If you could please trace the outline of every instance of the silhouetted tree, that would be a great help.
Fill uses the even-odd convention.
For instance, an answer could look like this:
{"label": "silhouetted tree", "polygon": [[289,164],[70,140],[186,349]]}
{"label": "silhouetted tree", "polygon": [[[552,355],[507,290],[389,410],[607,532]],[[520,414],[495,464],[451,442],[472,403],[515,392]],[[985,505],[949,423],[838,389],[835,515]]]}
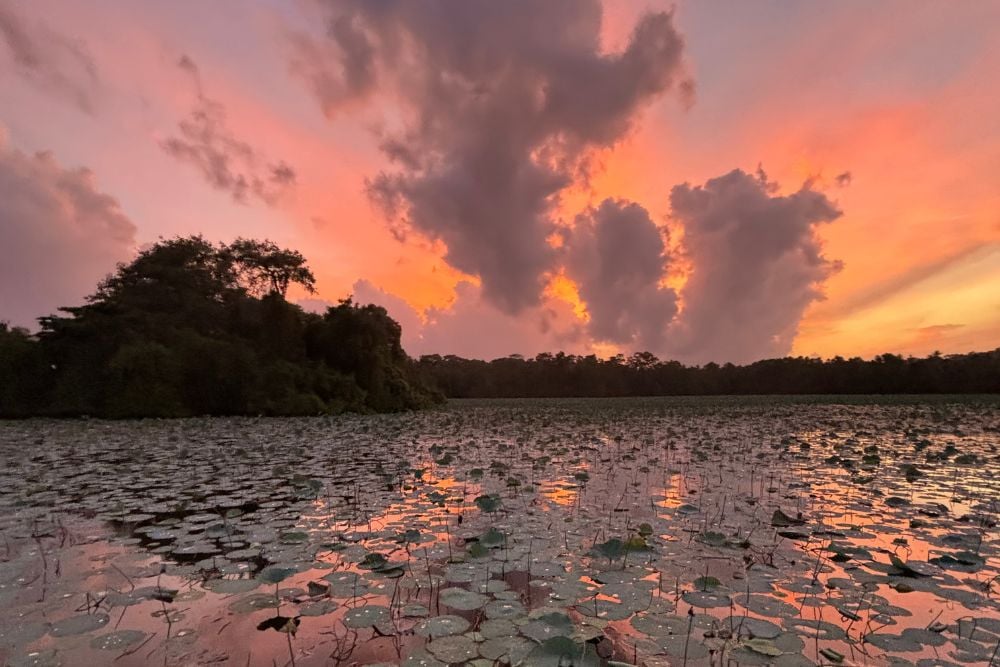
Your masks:
{"label": "silhouetted tree", "polygon": [[297,251],[282,249],[270,240],[261,241],[239,238],[227,247],[238,276],[249,292],[256,296],[275,294],[284,297],[291,283],[298,284],[311,293],[315,293],[315,279],[302,254]]}
{"label": "silhouetted tree", "polygon": [[293,282],[312,292],[315,279],[299,253],[280,248],[273,243],[241,239],[229,245],[215,245],[198,236],[163,240],[141,251],[133,262],[120,265],[81,306],[60,309],[62,314],[43,317],[37,338],[5,325],[0,329],[0,416],[47,414],[119,417],[254,414],[313,414],[355,410],[391,411],[426,406],[441,398],[422,384],[412,361],[401,351],[399,326],[381,308],[344,302],[322,315],[307,313],[283,298]]}

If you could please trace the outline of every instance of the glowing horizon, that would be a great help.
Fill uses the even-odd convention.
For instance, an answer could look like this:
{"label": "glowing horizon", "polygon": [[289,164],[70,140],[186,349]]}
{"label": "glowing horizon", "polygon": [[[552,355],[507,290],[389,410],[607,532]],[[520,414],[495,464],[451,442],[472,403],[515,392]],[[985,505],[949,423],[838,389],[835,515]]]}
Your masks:
{"label": "glowing horizon", "polygon": [[20,325],[82,299],[115,264],[160,237],[201,233],[212,240],[263,237],[304,252],[318,278],[319,293],[309,308],[347,296],[382,304],[402,323],[407,352],[490,357],[561,350],[605,355],[645,350],[690,363],[745,361],[788,354],[826,357],[969,352],[1000,347],[1000,124],[1000,6],[942,3],[753,3],[556,1],[545,3],[429,3],[421,13],[404,1],[323,0],[190,3],[0,1],[0,316]]}

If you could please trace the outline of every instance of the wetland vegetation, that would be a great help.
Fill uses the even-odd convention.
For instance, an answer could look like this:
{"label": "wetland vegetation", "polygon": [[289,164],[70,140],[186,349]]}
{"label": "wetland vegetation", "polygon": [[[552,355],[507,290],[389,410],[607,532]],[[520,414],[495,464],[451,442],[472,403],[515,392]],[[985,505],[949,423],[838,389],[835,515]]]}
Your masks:
{"label": "wetland vegetation", "polygon": [[70,665],[477,665],[918,665],[922,667],[995,664],[1000,646],[1000,536],[997,525],[1000,490],[1000,411],[994,398],[797,399],[762,397],[466,401],[416,413],[298,418],[222,418],[128,421],[11,421],[0,423],[0,609],[0,659],[12,667]]}

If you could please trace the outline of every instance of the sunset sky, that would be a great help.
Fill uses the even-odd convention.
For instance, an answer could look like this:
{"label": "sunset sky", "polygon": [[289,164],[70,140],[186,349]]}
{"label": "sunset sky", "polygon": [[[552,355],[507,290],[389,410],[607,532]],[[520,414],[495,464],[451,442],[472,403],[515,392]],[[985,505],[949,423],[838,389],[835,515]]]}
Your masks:
{"label": "sunset sky", "polygon": [[1000,341],[1000,2],[699,1],[495,0],[0,0],[0,318],[34,329],[34,318],[80,301],[113,266],[160,237],[194,234],[225,242],[238,236],[267,238],[302,251],[317,274],[319,293],[290,295],[312,310],[353,293],[355,300],[380,303],[404,326],[403,345],[413,355],[436,353],[488,358],[559,350],[606,355],[644,350],[690,363],[743,362],[785,355],[870,356],[884,352],[920,355],[994,349]]}

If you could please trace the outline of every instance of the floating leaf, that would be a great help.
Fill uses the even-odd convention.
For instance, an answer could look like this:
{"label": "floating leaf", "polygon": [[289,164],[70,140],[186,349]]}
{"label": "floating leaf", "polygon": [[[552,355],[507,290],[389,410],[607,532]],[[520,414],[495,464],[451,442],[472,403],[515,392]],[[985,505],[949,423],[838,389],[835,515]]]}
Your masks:
{"label": "floating leaf", "polygon": [[613,538],[605,542],[594,546],[589,553],[594,556],[602,557],[612,561],[619,559],[626,554],[625,545],[618,538]]}
{"label": "floating leaf", "polygon": [[727,540],[726,536],[722,533],[710,531],[707,531],[696,538],[701,542],[713,546],[722,546],[726,544]]}
{"label": "floating leaf", "polygon": [[62,637],[78,635],[94,631],[104,627],[110,620],[108,615],[101,613],[94,614],[85,614],[72,617],[54,622],[48,632],[55,637]]}
{"label": "floating leaf", "polygon": [[722,585],[720,580],[715,577],[709,576],[703,576],[694,580],[693,585],[700,590],[707,590],[711,588],[718,587]]}
{"label": "floating leaf", "polygon": [[478,539],[479,543],[486,547],[491,548],[501,546],[506,542],[506,535],[503,533],[491,527],[487,532],[482,534]]}
{"label": "floating leaf", "polygon": [[792,517],[786,514],[780,509],[776,509],[772,516],[771,525],[777,527],[786,527],[803,524],[806,522],[799,517]]}
{"label": "floating leaf", "polygon": [[348,610],[344,618],[344,623],[347,627],[354,628],[367,628],[385,623],[390,620],[390,615],[387,607],[376,605],[369,605]]}
{"label": "floating leaf", "polygon": [[494,495],[482,495],[476,498],[474,502],[480,510],[486,513],[494,513],[498,511],[502,505],[502,501],[498,495],[492,494]]}
{"label": "floating leaf", "polygon": [[601,663],[600,659],[593,647],[589,644],[578,644],[566,637],[555,637],[544,642],[533,648],[526,658],[524,663],[537,667],[562,667],[568,665],[575,667],[599,667]]}
{"label": "floating leaf", "polygon": [[465,611],[469,611],[483,607],[490,600],[487,596],[459,588],[448,588],[441,591],[439,595],[440,602],[446,606]]}
{"label": "floating leaf", "polygon": [[845,659],[844,655],[831,648],[821,648],[819,651],[820,655],[834,663],[841,663]]}
{"label": "floating leaf", "polygon": [[125,649],[134,644],[141,642],[148,635],[144,632],[136,630],[120,630],[96,637],[90,641],[90,647],[100,650],[120,650]]}
{"label": "floating leaf", "polygon": [[758,638],[743,640],[741,645],[756,653],[763,655],[772,657],[782,655],[783,651],[779,648],[770,640]]}
{"label": "floating leaf", "polygon": [[257,578],[265,583],[276,584],[281,582],[298,572],[297,568],[291,567],[272,566],[262,569]]}

